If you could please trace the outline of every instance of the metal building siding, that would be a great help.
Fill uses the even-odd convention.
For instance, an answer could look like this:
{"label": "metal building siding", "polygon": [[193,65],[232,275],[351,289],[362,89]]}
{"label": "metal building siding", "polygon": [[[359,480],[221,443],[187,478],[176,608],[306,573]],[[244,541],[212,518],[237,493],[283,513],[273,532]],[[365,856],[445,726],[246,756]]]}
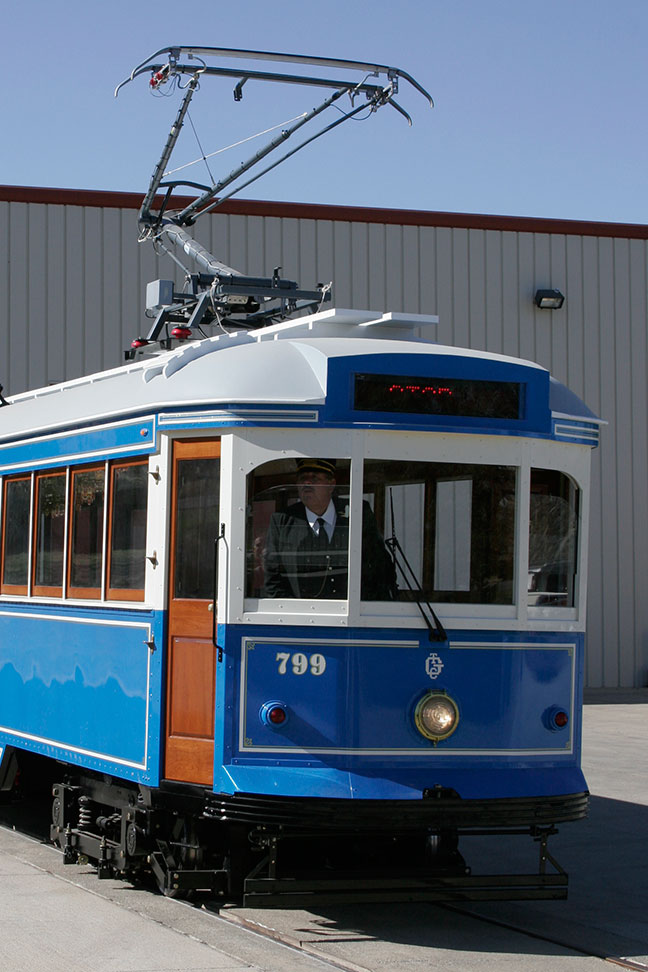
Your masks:
{"label": "metal building siding", "polygon": [[[245,273],[270,275],[275,267],[304,286],[333,281],[336,306],[439,314],[438,340],[442,342],[530,358],[545,366],[609,423],[603,430],[600,450],[595,451],[591,523],[587,682],[590,687],[642,686],[648,684],[648,359],[647,336],[648,233],[641,227],[615,227],[501,218],[438,214],[355,212],[276,204],[239,203],[196,224],[196,235],[219,259]],[[143,314],[146,282],[172,275],[180,288],[183,274],[171,261],[137,242],[136,202],[110,204],[109,194],[75,194],[52,190],[0,192],[0,380],[7,394],[119,364],[132,338],[147,331],[151,323]],[[557,287],[566,294],[566,305],[558,312],[538,311],[532,302],[535,289],[544,286]]]}

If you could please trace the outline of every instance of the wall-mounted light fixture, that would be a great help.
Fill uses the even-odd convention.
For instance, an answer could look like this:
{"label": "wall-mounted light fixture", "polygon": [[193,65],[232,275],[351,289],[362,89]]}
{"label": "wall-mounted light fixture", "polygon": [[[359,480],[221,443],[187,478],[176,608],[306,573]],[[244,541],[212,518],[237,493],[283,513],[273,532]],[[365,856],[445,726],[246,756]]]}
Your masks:
{"label": "wall-mounted light fixture", "polygon": [[565,299],[564,295],[558,289],[538,289],[535,294],[534,301],[537,307],[541,309],[558,309],[562,307]]}

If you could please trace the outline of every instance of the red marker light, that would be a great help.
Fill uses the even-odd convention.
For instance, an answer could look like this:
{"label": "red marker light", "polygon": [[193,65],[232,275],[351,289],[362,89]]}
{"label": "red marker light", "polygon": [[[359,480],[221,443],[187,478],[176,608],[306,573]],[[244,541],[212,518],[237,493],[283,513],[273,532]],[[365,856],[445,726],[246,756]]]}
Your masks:
{"label": "red marker light", "polygon": [[191,330],[188,326],[178,325],[172,329],[171,333],[171,337],[180,340],[184,340],[188,339],[191,335]]}
{"label": "red marker light", "polygon": [[271,700],[262,705],[259,712],[259,716],[262,723],[267,726],[274,727],[279,727],[284,725],[288,719],[288,707],[283,701]]}
{"label": "red marker light", "polygon": [[137,349],[148,345],[149,341],[141,337],[138,337],[131,342],[131,349]]}
{"label": "red marker light", "polygon": [[543,722],[548,730],[555,732],[566,728],[569,722],[569,714],[567,710],[561,706],[555,706],[551,707],[543,713]]}

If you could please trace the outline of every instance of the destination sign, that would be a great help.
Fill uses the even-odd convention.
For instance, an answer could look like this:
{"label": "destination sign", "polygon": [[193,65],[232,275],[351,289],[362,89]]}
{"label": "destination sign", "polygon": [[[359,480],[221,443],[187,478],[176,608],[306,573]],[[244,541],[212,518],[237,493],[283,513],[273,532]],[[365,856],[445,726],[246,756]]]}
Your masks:
{"label": "destination sign", "polygon": [[521,391],[520,383],[471,379],[446,378],[369,374],[355,374],[354,408],[361,411],[406,413],[411,414],[506,419],[520,419]]}

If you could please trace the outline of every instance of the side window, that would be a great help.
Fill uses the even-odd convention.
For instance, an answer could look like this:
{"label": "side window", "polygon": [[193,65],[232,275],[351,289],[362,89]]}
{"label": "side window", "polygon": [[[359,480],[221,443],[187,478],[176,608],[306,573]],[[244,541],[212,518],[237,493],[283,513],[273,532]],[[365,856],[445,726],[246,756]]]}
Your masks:
{"label": "side window", "polygon": [[[215,559],[214,542],[219,532],[219,520],[220,457],[208,454],[218,444],[206,443],[204,447],[207,454],[203,456],[196,455],[202,443],[175,443],[175,492],[173,561],[173,595],[175,599],[213,599],[215,594]],[[183,454],[186,448],[190,455]]]}
{"label": "side window", "polygon": [[528,606],[573,607],[575,602],[575,578],[577,567],[579,503],[579,491],[571,479],[563,473],[554,470],[532,469],[531,476],[528,593]]}
{"label": "side window", "polygon": [[24,595],[28,594],[29,548],[30,509],[31,501],[31,476],[8,479],[4,480],[2,515],[2,575],[0,589],[2,593]]}
{"label": "side window", "polygon": [[115,462],[111,467],[110,484],[110,519],[109,530],[107,599],[144,600],[145,553],[148,484],[147,479],[148,464],[144,461]]}
{"label": "side window", "polygon": [[348,589],[349,529],[348,494],[350,463],[348,459],[305,459],[300,460],[288,459],[273,460],[258,467],[247,478],[246,574],[245,591],[247,597],[347,599]]}
{"label": "side window", "polygon": [[33,595],[58,597],[62,596],[65,533],[66,495],[66,472],[36,474],[35,482],[35,501]]}
{"label": "side window", "polygon": [[138,459],[4,478],[2,488],[2,532],[0,546],[0,593],[8,595],[54,597],[78,598],[101,599],[104,586],[108,600],[144,600],[148,481],[147,477],[148,461]]}
{"label": "side window", "polygon": [[105,470],[104,464],[93,468],[73,469],[71,475],[70,525],[69,546],[68,583],[68,597],[101,598],[103,559]]}
{"label": "side window", "polygon": [[[396,554],[396,589],[390,596],[406,601],[422,596],[431,601],[451,603],[513,604],[516,469],[507,466],[372,460],[365,460],[363,491],[373,510],[378,528]],[[364,571],[375,555],[375,546],[369,544],[363,528],[362,562]],[[367,589],[363,582],[363,599],[385,600],[384,588]]]}

